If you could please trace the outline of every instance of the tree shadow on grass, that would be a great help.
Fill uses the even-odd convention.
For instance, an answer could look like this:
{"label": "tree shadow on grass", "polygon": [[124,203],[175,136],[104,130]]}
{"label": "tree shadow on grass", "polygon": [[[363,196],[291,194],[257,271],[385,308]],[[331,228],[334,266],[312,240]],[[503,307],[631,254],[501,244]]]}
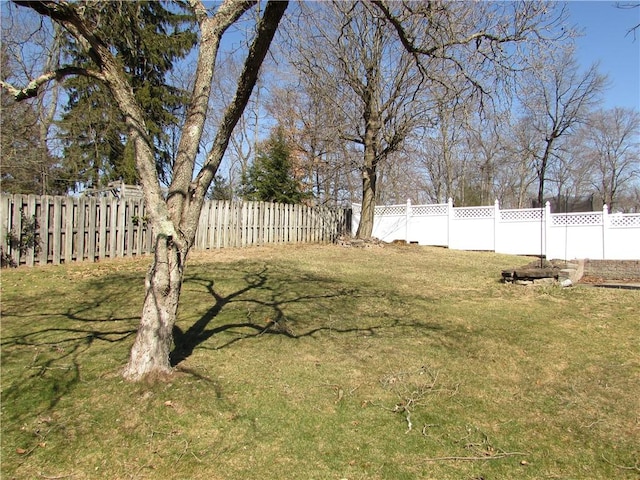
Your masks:
{"label": "tree shadow on grass", "polygon": [[218,333],[218,329],[214,329],[206,330],[206,328],[213,319],[219,314],[223,307],[245,293],[253,289],[259,288],[265,285],[267,279],[266,272],[267,270],[265,266],[261,271],[256,274],[247,274],[243,277],[246,282],[246,286],[226,296],[219,295],[214,289],[214,281],[197,277],[191,277],[189,281],[202,284],[215,301],[214,305],[196,322],[187,330],[183,332],[176,324],[173,328],[173,337],[175,346],[174,350],[170,353],[170,361],[172,366],[176,366],[191,355],[196,347],[216,333]]}
{"label": "tree shadow on grass", "polygon": [[11,416],[19,418],[24,415],[37,416],[55,408],[62,398],[69,394],[82,379],[81,373],[87,370],[87,357],[95,355],[95,348],[100,344],[120,344],[135,335],[139,318],[120,315],[110,305],[120,305],[123,294],[132,287],[132,282],[141,285],[138,277],[110,275],[104,279],[81,283],[75,288],[81,290],[81,295],[70,295],[71,289],[67,286],[52,285],[47,288],[4,295],[2,309],[3,325],[1,341],[3,374],[3,402],[12,403]]}
{"label": "tree shadow on grass", "polygon": [[[335,298],[354,294],[353,290],[340,289],[336,292],[308,295],[299,295],[292,298],[284,299],[278,298],[285,293],[283,289],[274,288],[269,282],[269,269],[265,266],[257,272],[247,272],[242,279],[246,285],[225,297],[215,292],[213,280],[196,277],[190,277],[189,281],[204,286],[208,293],[215,301],[214,305],[196,322],[184,332],[176,325],[173,330],[175,347],[170,355],[171,365],[176,366],[190,356],[195,348],[215,335],[230,330],[243,328],[253,330],[252,333],[232,340],[219,348],[225,347],[242,338],[253,337],[268,333],[282,335],[292,338],[297,338],[286,325],[285,315],[283,309],[284,304],[289,304],[315,300]],[[272,312],[266,322],[262,324],[250,321],[226,324],[211,328],[207,328],[213,319],[217,317],[225,306],[234,301],[241,301],[247,303],[269,308]],[[327,281],[320,277],[310,277],[306,281],[321,282]],[[267,299],[259,298],[258,291],[271,297]],[[257,294],[251,297],[239,298],[252,291]]]}
{"label": "tree shadow on grass", "polygon": [[[122,304],[121,296],[123,292],[131,288],[131,277],[121,278],[112,275],[102,281],[92,281],[90,289],[85,285],[86,291],[81,300],[76,301],[67,299],[57,291],[41,292],[36,296],[20,296],[17,301],[3,299],[2,316],[4,321],[2,338],[0,344],[3,349],[3,357],[12,354],[4,349],[23,346],[30,347],[51,347],[63,352],[70,350],[75,351],[81,344],[89,348],[96,340],[111,343],[122,342],[136,333],[139,316],[128,316],[119,315],[109,306]],[[38,307],[34,309],[24,308],[24,304],[48,305],[48,308]],[[120,285],[119,289],[108,289],[113,284]],[[52,302],[51,297],[61,297]]]}
{"label": "tree shadow on grass", "polygon": [[[237,335],[227,341],[212,348],[219,350],[230,346],[238,341],[268,335],[278,335],[293,339],[311,337],[323,331],[340,334],[359,333],[374,335],[378,330],[390,328],[415,328],[419,326],[414,323],[397,320],[383,322],[379,325],[359,327],[353,326],[340,328],[333,325],[325,325],[308,328],[300,332],[293,329],[291,315],[285,315],[285,306],[309,302],[314,303],[324,300],[337,300],[348,297],[371,297],[375,302],[376,292],[365,292],[357,288],[335,288],[336,281],[319,276],[305,275],[301,278],[296,278],[295,272],[271,275],[266,266],[256,272],[246,272],[243,278],[244,286],[228,295],[224,296],[217,293],[212,280],[195,276],[188,279],[189,283],[195,283],[203,286],[215,302],[198,320],[185,331],[175,325],[173,331],[175,347],[170,356],[171,365],[175,367],[192,355],[195,349],[216,335],[226,332],[238,331]],[[209,326],[227,305],[237,301],[267,309],[270,314],[260,322],[252,321],[248,312],[246,322],[227,323],[215,326]],[[296,290],[319,291],[319,293],[291,295],[292,291]],[[420,326],[435,330],[441,326],[421,324]],[[291,288],[292,282],[297,282],[296,288]],[[289,275],[296,280],[286,281]]]}
{"label": "tree shadow on grass", "polygon": [[[132,309],[128,316],[122,310],[127,301],[135,302],[135,311],[143,302],[134,297],[127,300],[130,290],[143,288],[143,275],[110,275],[82,283],[70,290],[54,286],[25,295],[12,295],[2,300],[3,328],[1,341],[3,367],[13,365],[5,370],[3,400],[18,401],[25,396],[39,395],[38,411],[32,409],[30,413],[35,415],[54,408],[63,397],[72,391],[86,369],[86,356],[94,355],[99,344],[119,345],[125,356],[123,343],[136,335],[139,317]],[[320,332],[375,334],[378,329],[417,326],[387,319],[376,326],[356,326],[314,325],[307,323],[302,327],[296,323],[295,315],[287,306],[310,304],[309,311],[322,311],[322,302],[358,297],[370,297],[373,303],[380,294],[365,287],[346,288],[334,279],[271,265],[267,267],[251,264],[241,275],[241,286],[230,294],[222,295],[214,288],[214,281],[197,271],[185,279],[185,284],[198,286],[197,295],[208,294],[214,304],[184,332],[177,325],[173,331],[175,347],[170,355],[171,365],[176,366],[191,356],[196,348],[216,335],[226,332],[233,335],[211,348],[222,349],[242,340],[268,335],[278,335],[292,339],[310,337]],[[211,325],[224,309],[234,302],[242,302],[248,306],[247,320]],[[254,320],[249,313],[254,306],[261,314],[266,312],[269,316]],[[344,312],[344,301],[330,306],[340,313]],[[228,278],[237,278],[237,266],[232,266],[233,272]],[[215,274],[225,278],[224,267]],[[24,305],[41,305],[32,309]]]}

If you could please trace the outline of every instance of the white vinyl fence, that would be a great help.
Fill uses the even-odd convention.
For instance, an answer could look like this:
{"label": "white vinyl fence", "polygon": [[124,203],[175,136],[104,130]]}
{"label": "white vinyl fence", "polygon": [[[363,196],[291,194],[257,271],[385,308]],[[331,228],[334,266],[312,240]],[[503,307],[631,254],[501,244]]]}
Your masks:
{"label": "white vinyl fence", "polygon": [[[530,255],[542,255],[550,259],[640,260],[640,214],[609,214],[606,204],[601,212],[567,213],[551,213],[549,202],[545,208],[500,210],[498,201],[492,206],[470,207],[456,207],[451,200],[445,204],[415,205],[407,204],[375,207],[373,236],[385,241],[401,240],[422,245],[444,246],[452,249],[467,250],[486,250],[500,253]],[[353,204],[352,228],[355,233],[360,220],[361,205]]]}

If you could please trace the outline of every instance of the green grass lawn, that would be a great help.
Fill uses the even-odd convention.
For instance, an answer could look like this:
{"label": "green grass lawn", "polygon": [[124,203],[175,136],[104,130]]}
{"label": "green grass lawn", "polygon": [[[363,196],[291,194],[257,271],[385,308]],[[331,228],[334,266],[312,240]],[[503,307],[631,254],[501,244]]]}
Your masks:
{"label": "green grass lawn", "polygon": [[142,303],[146,259],[2,271],[2,340],[1,479],[457,479],[638,479],[640,474],[640,291],[587,288],[527,287],[500,284],[500,270],[529,262],[529,258],[421,247],[350,249],[333,246],[281,246],[194,254],[188,264],[172,356],[177,368],[171,379],[153,384],[124,382],[120,374],[132,344]]}

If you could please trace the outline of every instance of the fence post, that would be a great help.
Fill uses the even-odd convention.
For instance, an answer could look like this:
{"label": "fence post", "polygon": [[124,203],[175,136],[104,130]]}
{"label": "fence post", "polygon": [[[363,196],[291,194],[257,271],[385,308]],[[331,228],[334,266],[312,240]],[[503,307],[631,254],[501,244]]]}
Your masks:
{"label": "fence post", "polygon": [[95,196],[88,199],[88,214],[89,218],[87,220],[88,229],[86,242],[87,246],[87,260],[90,262],[95,262],[96,254],[96,230],[97,204]]}
{"label": "fence post", "polygon": [[499,234],[500,212],[499,201],[497,198],[494,203],[494,233],[493,252],[497,252]]}
{"label": "fence post", "polygon": [[50,249],[50,222],[51,218],[50,213],[51,196],[40,196],[40,203],[39,230],[39,240],[38,263],[45,266],[48,262],[48,256]]}
{"label": "fence post", "polygon": [[451,248],[451,234],[452,224],[454,213],[454,209],[453,200],[450,196],[448,199],[447,218],[447,248]]}
{"label": "fence post", "polygon": [[2,194],[0,197],[0,254],[4,255],[3,261],[9,257],[8,235],[11,229],[10,220],[10,215],[12,199],[12,196]]}
{"label": "fence post", "polygon": [[119,200],[115,197],[109,199],[109,218],[110,216],[109,225],[109,243],[108,254],[110,259],[114,259],[118,254],[117,241],[120,236],[118,232],[119,226],[119,217],[118,213],[119,207]]}
{"label": "fence post", "polygon": [[107,233],[107,197],[102,197],[98,199],[99,205],[99,226],[97,234],[98,236],[98,259],[102,260],[106,257]]}
{"label": "fence post", "polygon": [[602,260],[607,260],[607,255],[606,244],[608,240],[608,236],[610,226],[610,222],[608,208],[607,204],[603,204],[602,223]]}
{"label": "fence post", "polygon": [[54,196],[54,202],[53,225],[52,232],[53,236],[52,241],[53,257],[51,262],[55,265],[59,265],[62,254],[62,241],[64,229],[64,226],[62,222],[63,197],[59,196]]}
{"label": "fence post", "polygon": [[75,211],[77,202],[73,197],[66,197],[64,203],[65,218],[64,225],[65,236],[64,247],[64,263],[71,263],[73,260],[74,232]]}
{"label": "fence post", "polygon": [[[33,194],[29,194],[27,197],[27,201],[26,212],[24,212],[24,219],[29,227],[29,234],[34,236],[33,240],[26,245],[25,254],[25,264],[28,266],[33,266],[35,262],[37,247],[36,226],[39,221],[37,214],[37,202],[38,198]],[[21,230],[17,232],[19,240],[22,236],[22,232]]]}
{"label": "fence post", "polygon": [[405,240],[408,244],[410,240],[409,238],[410,226],[410,224],[412,214],[411,201],[412,200],[408,199],[407,200],[405,215]]}
{"label": "fence post", "polygon": [[541,256],[547,256],[547,247],[550,243],[550,234],[552,221],[551,218],[551,209],[550,203],[548,200],[545,205],[544,213],[540,221],[544,223],[544,229],[541,229],[541,244],[540,246]]}

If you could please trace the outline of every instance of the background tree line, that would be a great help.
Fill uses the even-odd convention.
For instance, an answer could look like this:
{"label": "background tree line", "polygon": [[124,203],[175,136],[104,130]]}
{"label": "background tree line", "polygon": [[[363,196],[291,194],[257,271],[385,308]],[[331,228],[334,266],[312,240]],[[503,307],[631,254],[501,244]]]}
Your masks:
{"label": "background tree line", "polygon": [[[602,95],[608,83],[595,64],[585,70],[576,63],[571,34],[546,43],[532,63],[523,66],[505,62],[509,82],[486,81],[473,64],[461,73],[453,60],[447,70],[421,68],[411,61],[412,52],[398,49],[400,41],[380,11],[367,4],[338,3],[322,5],[300,5],[277,39],[276,52],[263,67],[264,75],[237,127],[210,194],[215,198],[254,198],[339,205],[363,201],[363,195],[373,195],[373,203],[444,202],[451,196],[457,205],[480,205],[499,199],[504,207],[525,208],[550,198],[559,204],[570,199],[592,199],[593,209],[606,203],[615,210],[640,211],[640,112],[624,108],[602,109]],[[123,119],[104,88],[85,77],[70,77],[60,84],[53,84],[28,103],[15,101],[2,89],[2,190],[7,192],[59,194],[104,185],[113,180],[139,182]],[[103,34],[115,38],[136,93],[150,118],[149,129],[157,146],[157,170],[165,182],[177,150],[176,134],[184,109],[184,91],[189,85],[190,53],[196,44],[191,15],[156,2],[90,2],[86,7]],[[78,54],[61,29],[23,14],[19,22],[10,6],[3,13],[2,71],[4,80],[27,79]],[[264,165],[275,134],[286,147],[286,162],[257,176],[257,168]],[[224,74],[220,76],[209,108],[215,113],[234,85]],[[290,183],[281,193],[260,193],[266,182],[282,182],[283,173]],[[137,18],[135,31],[121,22],[101,22],[99,17]],[[241,67],[232,50],[224,60],[231,74]],[[364,113],[378,125],[374,131],[363,124]],[[566,15],[559,13],[556,26],[568,25]],[[374,188],[363,188],[363,175],[374,182]],[[458,15],[469,15],[470,7],[462,4]],[[300,23],[312,35],[300,35]],[[35,45],[43,53],[34,57]]]}
{"label": "background tree line", "polygon": [[[123,118],[106,88],[98,82],[85,76],[73,76],[44,89],[30,102],[13,102],[7,91],[2,90],[3,120],[2,128],[3,166],[2,173],[3,191],[24,193],[61,194],[89,187],[101,187],[114,179],[135,185],[139,180],[135,167],[133,147],[128,139]],[[171,129],[180,123],[178,116],[186,100],[183,88],[169,82],[167,76],[174,67],[174,63],[184,58],[196,44],[197,35],[189,30],[194,18],[185,12],[170,11],[159,2],[121,2],[97,1],[83,4],[84,14],[97,26],[96,33],[114,39],[114,46],[131,80],[135,94],[147,112],[149,132],[157,145],[157,169],[163,179],[172,161]],[[41,72],[53,70],[72,59],[82,66],[88,66],[91,60],[63,29],[55,24],[38,21],[37,17],[22,14],[18,20],[16,11],[7,4],[3,16],[2,68],[4,81],[11,81],[32,78]]]}

